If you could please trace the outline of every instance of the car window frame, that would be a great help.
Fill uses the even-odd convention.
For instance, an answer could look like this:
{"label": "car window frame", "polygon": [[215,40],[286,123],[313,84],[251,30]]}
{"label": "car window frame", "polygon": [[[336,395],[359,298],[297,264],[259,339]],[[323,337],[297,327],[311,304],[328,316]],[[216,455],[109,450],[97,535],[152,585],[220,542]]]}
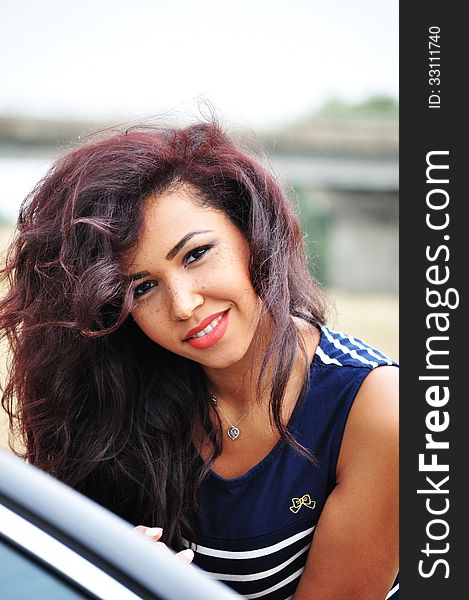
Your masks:
{"label": "car window frame", "polygon": [[237,600],[241,597],[226,585],[211,578],[197,566],[188,565],[174,558],[174,552],[166,550],[141,534],[133,531],[133,525],[61,482],[5,450],[0,449],[0,503],[67,546],[119,582],[139,597],[151,600],[179,600],[189,598],[193,600]]}
{"label": "car window frame", "polygon": [[54,537],[50,534],[4,505],[0,503],[0,538],[27,557],[42,566],[65,583],[73,587],[87,598],[105,600],[140,600],[141,596],[136,594],[110,575],[65,544]]}

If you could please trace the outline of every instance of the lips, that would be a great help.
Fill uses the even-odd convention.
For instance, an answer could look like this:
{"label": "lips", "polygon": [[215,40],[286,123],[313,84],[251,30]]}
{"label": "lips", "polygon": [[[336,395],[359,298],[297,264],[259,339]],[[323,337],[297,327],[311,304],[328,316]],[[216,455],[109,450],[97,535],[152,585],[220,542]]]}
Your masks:
{"label": "lips", "polygon": [[216,319],[228,311],[221,311],[205,318],[201,322],[198,326],[188,331],[184,337],[184,341],[186,341],[190,338],[200,333],[207,327]]}
{"label": "lips", "polygon": [[203,349],[211,346],[218,342],[225,333],[228,324],[229,308],[228,310],[213,314],[206,318],[195,328],[188,331],[183,341],[193,347]]}

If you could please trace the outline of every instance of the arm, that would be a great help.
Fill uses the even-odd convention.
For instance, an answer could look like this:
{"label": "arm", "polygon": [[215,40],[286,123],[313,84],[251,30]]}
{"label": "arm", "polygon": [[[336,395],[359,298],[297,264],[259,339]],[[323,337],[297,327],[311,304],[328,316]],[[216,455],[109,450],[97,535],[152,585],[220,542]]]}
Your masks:
{"label": "arm", "polygon": [[355,399],[346,424],[337,466],[337,484],[327,500],[317,526],[303,575],[293,600],[384,600],[397,573],[398,567],[398,369],[394,367],[380,367],[371,372],[365,379]]}

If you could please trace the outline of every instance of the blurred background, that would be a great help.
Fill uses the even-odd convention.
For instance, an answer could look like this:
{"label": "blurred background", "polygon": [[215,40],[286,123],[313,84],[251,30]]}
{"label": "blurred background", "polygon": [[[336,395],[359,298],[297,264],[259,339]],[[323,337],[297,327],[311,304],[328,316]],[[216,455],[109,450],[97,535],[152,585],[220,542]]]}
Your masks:
{"label": "blurred background", "polygon": [[[0,262],[12,236],[20,203],[48,169],[54,159],[98,130],[109,127],[123,128],[140,123],[183,123],[215,114],[228,131],[247,149],[254,152],[276,172],[298,210],[305,232],[312,270],[327,290],[337,309],[330,326],[360,337],[398,359],[398,3],[385,0],[338,0],[328,3],[312,0],[175,0],[171,3],[155,0],[18,0],[0,4],[0,55],[3,61],[0,94]],[[5,419],[0,414],[0,446],[6,446]],[[0,346],[0,373],[5,370],[6,348]]]}

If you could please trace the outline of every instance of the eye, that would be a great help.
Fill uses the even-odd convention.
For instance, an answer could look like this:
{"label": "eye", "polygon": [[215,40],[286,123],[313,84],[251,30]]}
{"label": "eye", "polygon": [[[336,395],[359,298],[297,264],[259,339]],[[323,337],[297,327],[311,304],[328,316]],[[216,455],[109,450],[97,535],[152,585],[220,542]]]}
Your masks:
{"label": "eye", "polygon": [[211,245],[196,248],[185,255],[184,260],[184,265],[188,265],[192,263],[197,261],[205,255],[212,247]]}
{"label": "eye", "polygon": [[143,282],[134,288],[134,296],[136,299],[140,298],[148,292],[154,287],[157,286],[157,283],[153,281],[148,280]]}

